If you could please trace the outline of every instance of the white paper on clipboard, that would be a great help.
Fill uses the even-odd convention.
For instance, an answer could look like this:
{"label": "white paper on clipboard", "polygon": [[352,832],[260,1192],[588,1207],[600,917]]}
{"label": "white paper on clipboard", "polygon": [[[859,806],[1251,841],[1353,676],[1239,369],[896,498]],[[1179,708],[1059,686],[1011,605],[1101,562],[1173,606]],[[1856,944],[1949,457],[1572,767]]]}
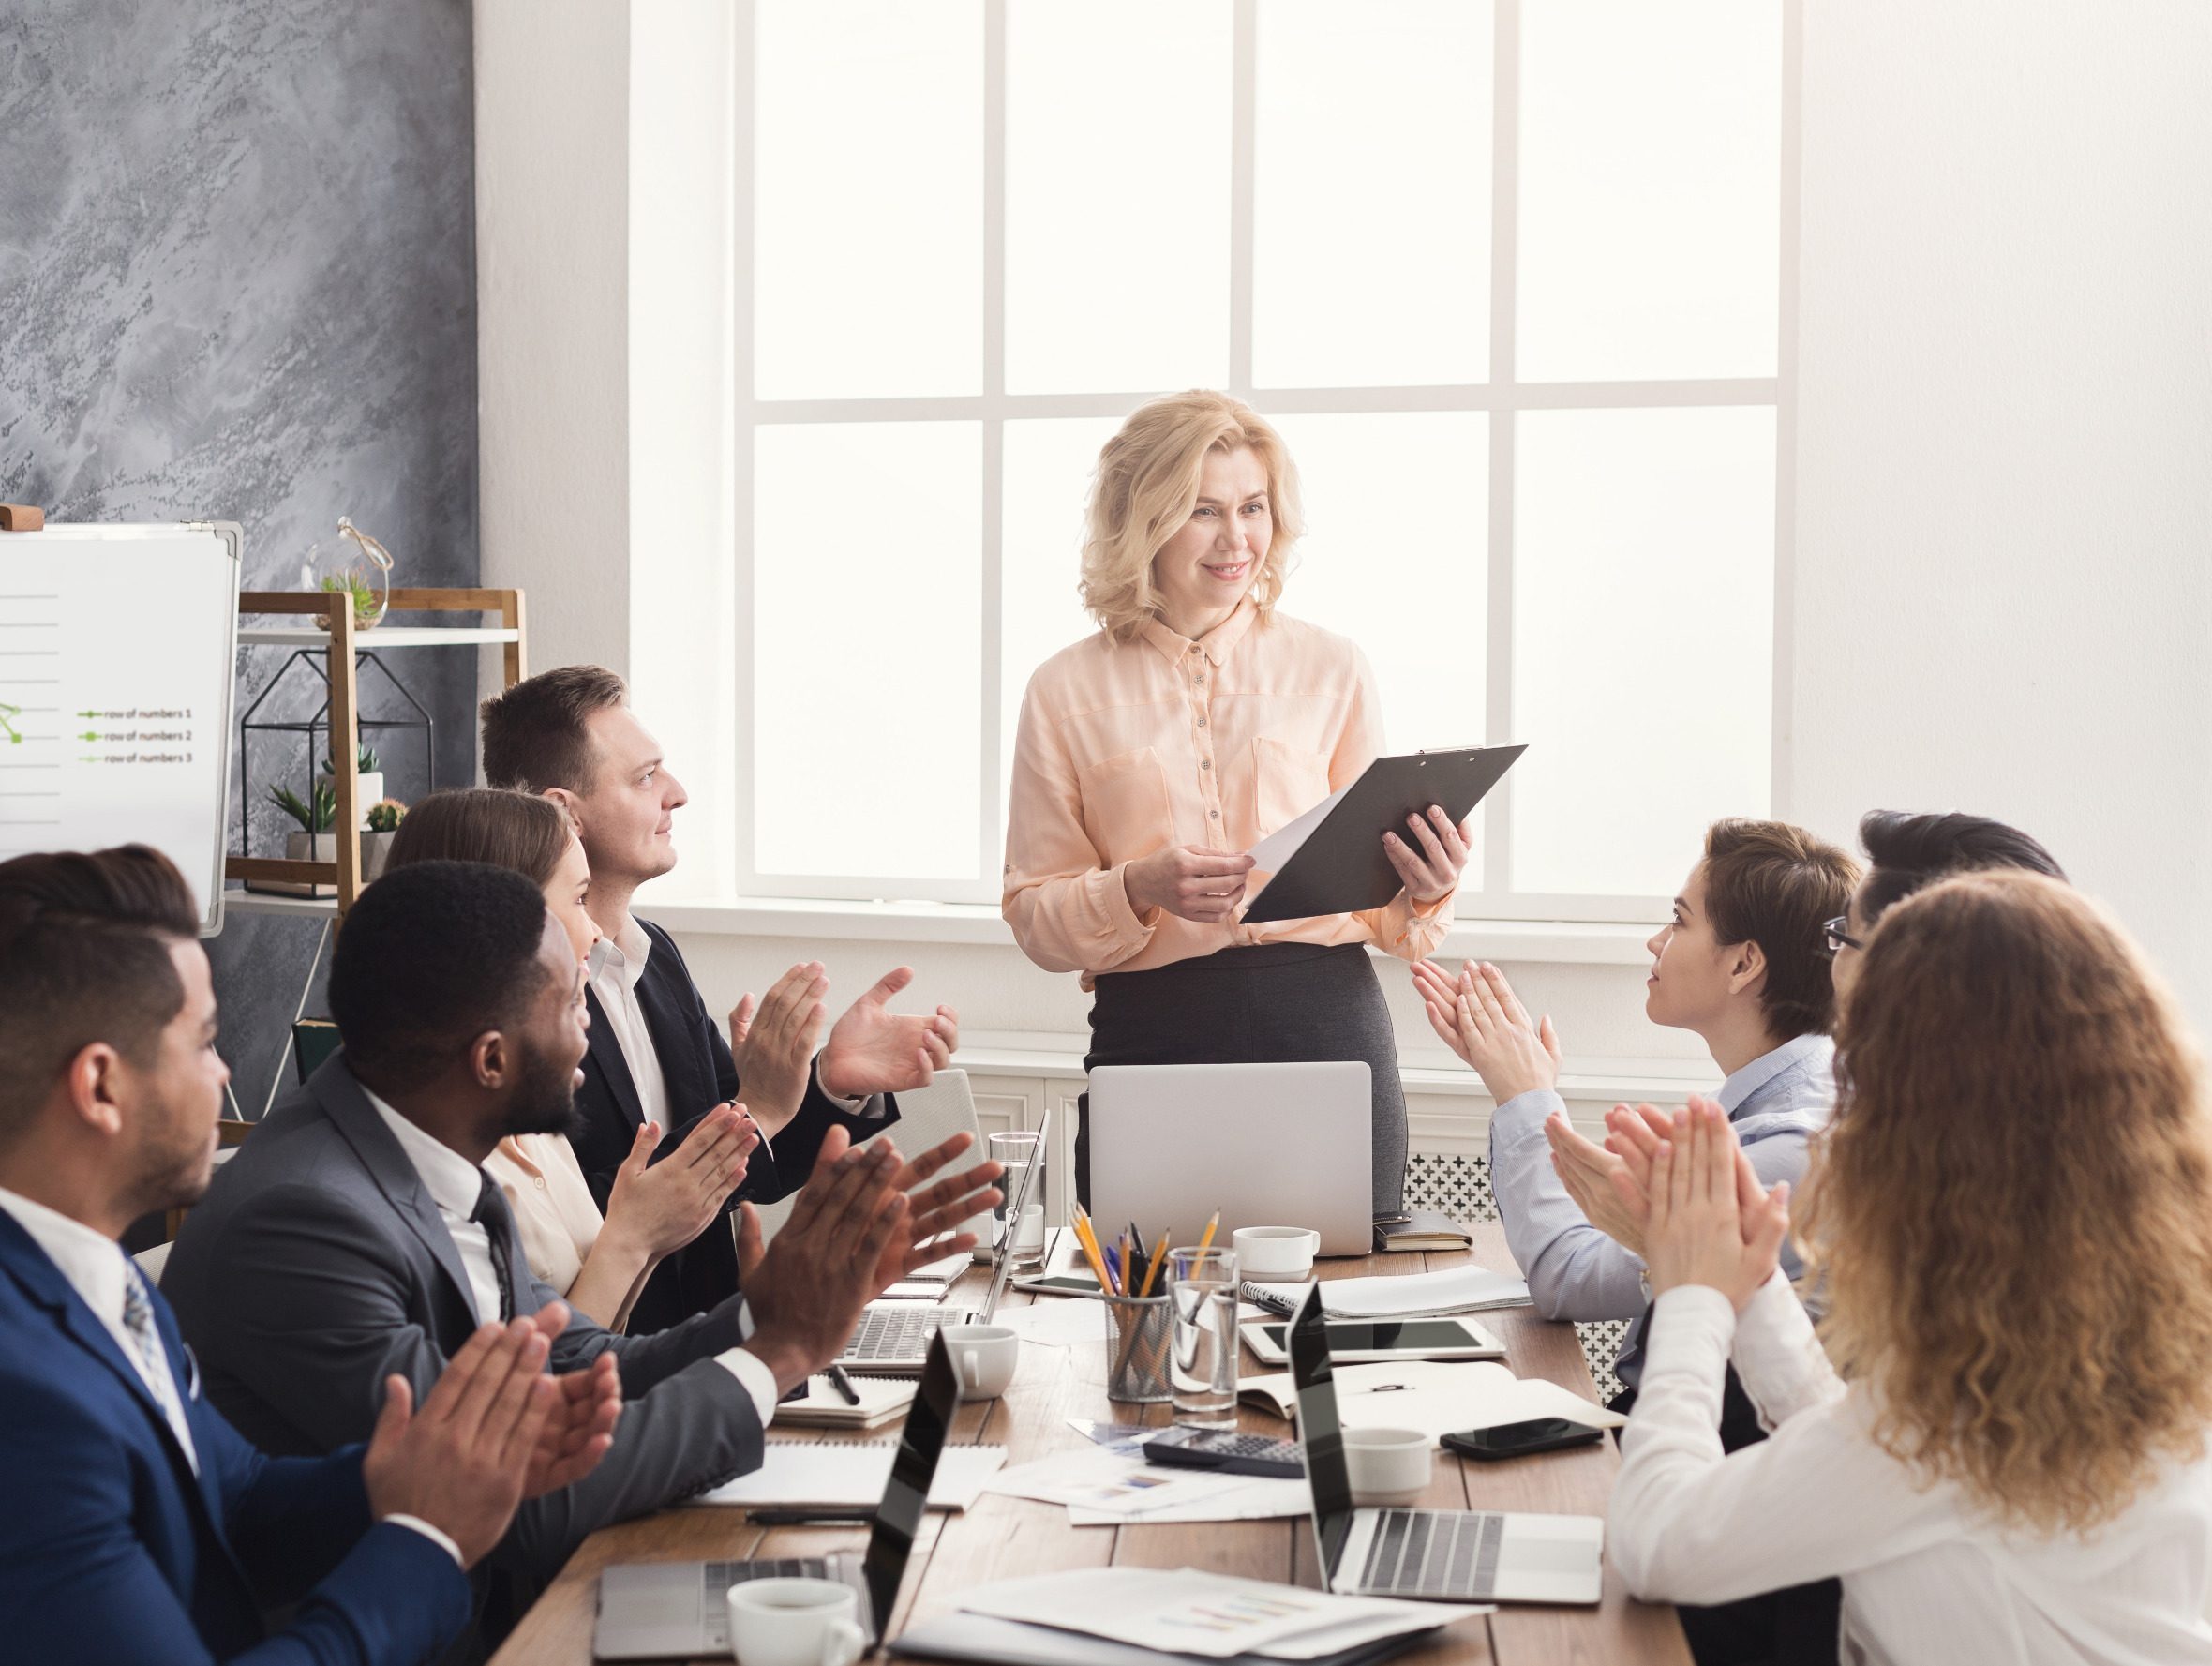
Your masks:
{"label": "white paper on clipboard", "polygon": [[1346,788],[1340,788],[1286,825],[1259,841],[1248,853],[1253,858],[1256,870],[1272,874],[1280,871],[1334,808],[1349,788],[1349,783]]}

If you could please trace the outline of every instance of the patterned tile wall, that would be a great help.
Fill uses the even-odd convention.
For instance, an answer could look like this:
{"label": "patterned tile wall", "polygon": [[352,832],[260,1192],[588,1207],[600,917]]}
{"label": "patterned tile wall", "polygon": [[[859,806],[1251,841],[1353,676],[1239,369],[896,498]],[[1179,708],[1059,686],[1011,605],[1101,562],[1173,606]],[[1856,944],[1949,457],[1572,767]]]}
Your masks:
{"label": "patterned tile wall", "polygon": [[[1438,1210],[1464,1222],[1487,1222],[1500,1219],[1486,1156],[1415,1152],[1409,1155],[1405,1192],[1407,1208]],[[1601,1403],[1611,1399],[1623,1388],[1612,1371],[1629,1326],[1625,1321],[1577,1322],[1577,1328]]]}

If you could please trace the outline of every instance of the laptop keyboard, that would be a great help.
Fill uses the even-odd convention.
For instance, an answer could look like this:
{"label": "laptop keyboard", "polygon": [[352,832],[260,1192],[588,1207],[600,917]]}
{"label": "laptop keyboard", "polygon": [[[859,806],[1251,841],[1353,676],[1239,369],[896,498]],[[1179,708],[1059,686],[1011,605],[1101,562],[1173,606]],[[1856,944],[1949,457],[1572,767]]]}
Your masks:
{"label": "laptop keyboard", "polygon": [[938,1328],[960,1317],[942,1306],[901,1303],[868,1307],[855,1334],[840,1358],[859,1363],[920,1363],[926,1358],[930,1343]]}
{"label": "laptop keyboard", "polygon": [[1370,1595],[1487,1598],[1493,1593],[1505,1522],[1502,1514],[1387,1508],[1382,1511],[1359,1589]]}
{"label": "laptop keyboard", "polygon": [[834,1578],[827,1560],[819,1557],[762,1559],[704,1563],[702,1569],[701,1595],[701,1626],[709,1652],[725,1652],[729,1649],[727,1607],[724,1595],[732,1584],[768,1578]]}

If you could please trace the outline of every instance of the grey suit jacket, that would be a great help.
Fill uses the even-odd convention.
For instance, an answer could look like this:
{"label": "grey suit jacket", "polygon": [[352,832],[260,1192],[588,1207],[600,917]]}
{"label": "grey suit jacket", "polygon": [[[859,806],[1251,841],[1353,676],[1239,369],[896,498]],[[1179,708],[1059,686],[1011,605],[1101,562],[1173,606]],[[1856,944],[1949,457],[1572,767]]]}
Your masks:
{"label": "grey suit jacket", "polygon": [[[338,1054],[282,1102],[220,1169],[205,1199],[190,1212],[165,1268],[161,1284],[201,1364],[205,1393],[250,1443],[272,1454],[320,1454],[369,1436],[390,1373],[409,1377],[419,1405],[448,1359],[477,1328],[460,1254],[413,1166]],[[551,1370],[573,1372],[606,1351],[616,1354],[626,1402],[611,1450],[582,1482],[523,1504],[493,1563],[526,1587],[548,1580],[590,1531],[653,1510],[758,1466],[764,1438],[756,1409],[741,1384],[711,1357],[740,1342],[736,1300],[650,1336],[622,1337],[577,1315],[553,1345]],[[517,1251],[507,1268],[519,1313],[534,1312],[558,1295],[532,1278]]]}

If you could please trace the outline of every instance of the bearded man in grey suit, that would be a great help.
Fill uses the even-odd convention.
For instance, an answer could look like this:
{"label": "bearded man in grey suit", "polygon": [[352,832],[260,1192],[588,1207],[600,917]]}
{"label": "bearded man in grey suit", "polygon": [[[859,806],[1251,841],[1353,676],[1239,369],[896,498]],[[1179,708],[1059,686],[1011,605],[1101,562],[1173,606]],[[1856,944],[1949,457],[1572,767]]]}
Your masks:
{"label": "bearded man in grey suit", "polygon": [[[480,1322],[532,1313],[557,1298],[530,1274],[502,1193],[479,1165],[503,1135],[567,1131],[587,1039],[583,969],[537,888],[516,874],[477,863],[423,863],[381,878],[348,914],[335,953],[328,997],[344,1048],[260,1125],[188,1218],[165,1268],[163,1286],[202,1364],[207,1394],[248,1438],[272,1453],[319,1453],[366,1437],[388,1373],[406,1375],[421,1396]],[[989,1163],[917,1190],[970,1143],[964,1134],[908,1163],[883,1138],[854,1150],[841,1129],[825,1141],[811,1181],[739,1298],[651,1336],[613,1334],[577,1314],[553,1344],[550,1366],[567,1392],[582,1398],[618,1373],[624,1403],[610,1452],[587,1479],[526,1503],[493,1557],[479,1642],[493,1641],[591,1530],[669,1505],[757,1466],[775,1402],[840,1353],[868,1300],[912,1268],[974,1241],[937,1236],[996,1201]]]}

